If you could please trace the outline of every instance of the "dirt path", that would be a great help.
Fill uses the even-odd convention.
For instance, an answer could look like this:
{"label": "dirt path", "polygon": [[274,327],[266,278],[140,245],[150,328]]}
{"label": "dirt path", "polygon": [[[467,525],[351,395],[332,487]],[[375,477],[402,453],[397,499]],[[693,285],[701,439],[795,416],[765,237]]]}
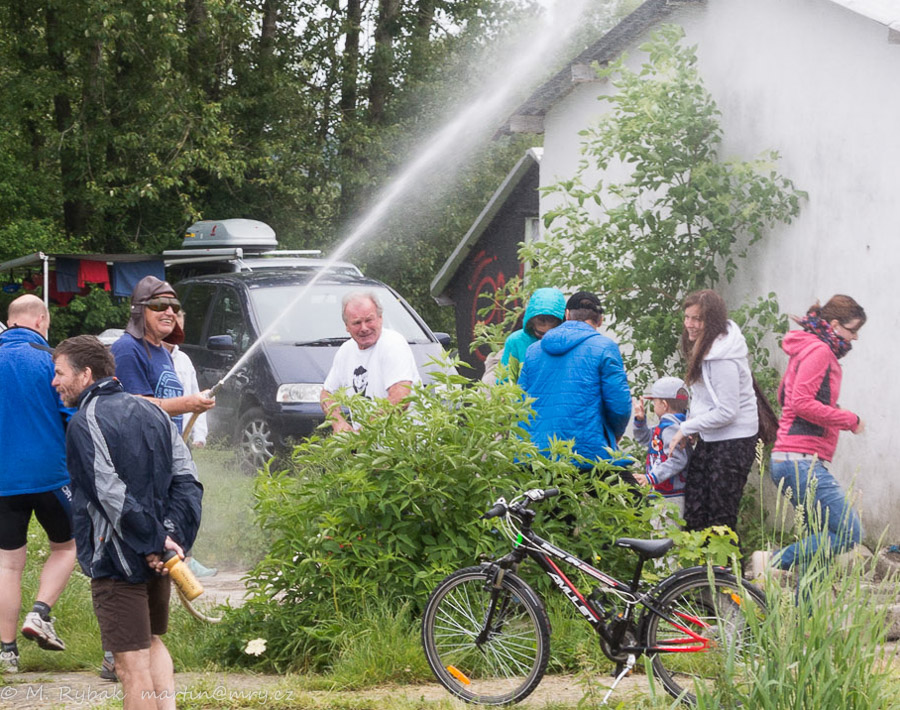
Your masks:
{"label": "dirt path", "polygon": [[[451,697],[442,687],[436,684],[395,686],[369,689],[361,691],[297,691],[295,683],[281,676],[216,673],[182,673],[176,675],[176,692],[180,694],[179,702],[189,699],[203,707],[216,708],[242,700],[250,706],[264,706],[270,701],[280,701],[290,707],[311,708],[352,707],[362,701],[366,708],[374,709],[393,706],[402,698],[418,703],[438,703]],[[0,688],[0,707],[12,710],[64,708],[99,708],[122,699],[120,684],[102,680],[94,673],[80,672],[62,674],[22,673],[4,679],[9,685]],[[540,708],[552,703],[575,705],[590,691],[575,676],[548,676],[520,707]],[[620,701],[635,693],[646,693],[647,685],[645,676],[635,675],[622,681],[612,698]],[[605,692],[597,685],[593,691],[597,705]],[[606,678],[597,681],[606,684]]]}
{"label": "dirt path", "polygon": [[[302,680],[285,676],[211,672],[175,674],[179,706],[190,700],[194,708],[261,707],[271,704],[281,707],[326,710],[336,707],[378,710],[396,707],[398,700],[406,699],[420,707],[445,701],[451,696],[438,684],[408,685],[373,688],[358,691],[298,690],[303,684]],[[51,673],[45,672],[25,672],[0,678],[0,708],[14,710],[64,708],[94,708],[121,707],[122,692],[119,684],[102,680],[94,672]],[[520,707],[541,708],[552,704],[575,706],[588,694],[587,705],[598,706],[612,678],[597,675],[589,680],[570,675],[546,676],[535,691]],[[229,603],[237,607],[243,603],[245,592],[241,579],[243,571],[222,569],[216,577],[203,579],[209,604]],[[637,673],[622,681],[611,698],[613,706],[648,694],[647,676]],[[896,644],[889,644],[893,663],[900,674],[900,658]]]}
{"label": "dirt path", "polygon": [[[192,700],[195,707],[219,708],[242,703],[249,707],[263,707],[271,701],[279,701],[288,707],[329,709],[335,707],[353,707],[362,703],[368,710],[392,707],[402,698],[418,703],[438,703],[451,697],[439,684],[393,686],[354,691],[297,691],[302,682],[281,676],[238,673],[177,673],[176,692],[180,694],[179,705],[186,700]],[[0,688],[0,707],[12,710],[64,708],[101,708],[122,703],[121,684],[101,680],[95,672],[50,673],[46,672],[25,672],[10,676],[3,676]],[[552,703],[577,704],[588,690],[575,676],[551,676],[545,678],[522,707],[539,708]],[[202,579],[205,602],[200,608],[228,603],[232,606],[241,606],[245,596],[242,570],[220,570],[215,577]],[[622,681],[614,697],[620,700],[634,693],[647,692],[646,677],[635,675]],[[598,684],[608,684],[612,679],[598,678],[593,693],[600,693],[595,700],[598,704],[604,692]]]}

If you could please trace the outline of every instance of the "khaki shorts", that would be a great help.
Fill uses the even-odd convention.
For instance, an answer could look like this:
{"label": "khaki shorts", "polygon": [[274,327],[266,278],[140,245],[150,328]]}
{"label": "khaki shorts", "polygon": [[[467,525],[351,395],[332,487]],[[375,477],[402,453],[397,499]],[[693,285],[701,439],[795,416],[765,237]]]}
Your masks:
{"label": "khaki shorts", "polygon": [[156,576],[147,582],[134,584],[111,578],[92,579],[91,584],[93,606],[99,624],[103,649],[113,653],[150,649],[152,635],[163,635],[167,631],[171,588],[170,576]]}

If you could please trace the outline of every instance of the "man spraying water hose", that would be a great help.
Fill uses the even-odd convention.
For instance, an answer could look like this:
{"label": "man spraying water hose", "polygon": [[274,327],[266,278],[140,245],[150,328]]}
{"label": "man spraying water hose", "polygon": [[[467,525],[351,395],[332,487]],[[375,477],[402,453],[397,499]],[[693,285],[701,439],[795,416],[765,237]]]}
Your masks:
{"label": "man spraying water hose", "polygon": [[[134,288],[131,300],[131,313],[125,334],[110,347],[115,360],[116,375],[126,392],[147,398],[171,416],[179,431],[183,429],[183,414],[201,414],[215,406],[215,401],[204,392],[185,393],[184,384],[179,380],[173,360],[166,344],[179,345],[185,337],[177,319],[181,306],[172,285],[153,276],[145,276]],[[113,681],[116,676],[111,658],[107,652],[100,675]],[[201,575],[207,570],[191,558],[193,573]]]}
{"label": "man spraying water hose", "polygon": [[412,351],[404,337],[395,331],[383,328],[382,307],[376,295],[370,292],[352,292],[343,297],[342,316],[351,339],[342,345],[325,380],[320,400],[323,411],[331,420],[334,432],[350,431],[359,427],[347,421],[333,397],[333,393],[341,388],[352,388],[353,393],[370,398],[384,398],[396,405],[409,395],[412,385],[421,381]]}
{"label": "man spraying water hose", "polygon": [[168,283],[148,275],[136,285],[131,298],[131,316],[124,335],[110,347],[116,363],[116,375],[127,392],[148,398],[171,416],[181,432],[183,413],[203,413],[215,406],[215,401],[201,392],[187,395],[177,376],[171,355],[163,345],[163,340],[177,345],[183,340],[183,333],[177,323],[176,314],[182,309],[174,290]]}

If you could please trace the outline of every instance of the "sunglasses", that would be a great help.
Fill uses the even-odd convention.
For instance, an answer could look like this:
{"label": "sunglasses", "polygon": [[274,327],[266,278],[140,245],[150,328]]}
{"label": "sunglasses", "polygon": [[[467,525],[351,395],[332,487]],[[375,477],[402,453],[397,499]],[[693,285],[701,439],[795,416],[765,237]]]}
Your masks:
{"label": "sunglasses", "polygon": [[142,303],[145,307],[155,312],[163,312],[170,308],[172,308],[173,313],[177,314],[182,308],[180,301],[176,298],[163,297],[161,298],[152,299]]}
{"label": "sunglasses", "polygon": [[843,324],[844,323],[839,323],[839,324],[843,329],[852,334],[858,334],[859,331],[862,326],[862,324],[857,325],[855,328],[850,328]]}

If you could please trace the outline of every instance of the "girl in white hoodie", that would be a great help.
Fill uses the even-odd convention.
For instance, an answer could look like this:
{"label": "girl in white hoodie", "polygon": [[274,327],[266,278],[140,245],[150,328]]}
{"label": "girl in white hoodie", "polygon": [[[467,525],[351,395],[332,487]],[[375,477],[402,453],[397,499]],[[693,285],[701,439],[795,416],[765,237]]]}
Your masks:
{"label": "girl in white hoodie", "polygon": [[687,470],[684,515],[687,530],[701,530],[714,525],[725,525],[735,530],[742,492],[754,460],[758,430],[757,403],[748,361],[748,348],[739,327],[727,317],[727,308],[722,298],[711,289],[691,293],[684,302],[684,328],[681,339],[681,347],[687,361],[686,382],[691,390],[691,414],[672,439],[670,451],[687,436],[697,435],[698,439]]}

